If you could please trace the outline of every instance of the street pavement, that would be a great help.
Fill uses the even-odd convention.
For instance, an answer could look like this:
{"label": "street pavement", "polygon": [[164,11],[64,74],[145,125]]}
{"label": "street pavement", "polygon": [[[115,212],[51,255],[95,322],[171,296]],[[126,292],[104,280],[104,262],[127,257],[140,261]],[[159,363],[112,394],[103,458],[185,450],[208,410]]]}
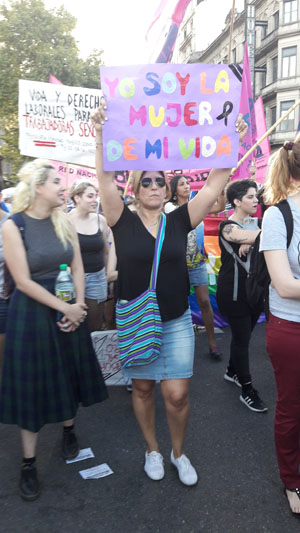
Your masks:
{"label": "street pavement", "polygon": [[[23,502],[18,495],[18,481],[21,452],[18,428],[0,425],[0,533],[7,533],[75,533],[79,532],[92,533],[170,532],[187,533],[299,533],[300,521],[291,514],[282,489],[275,456],[273,433],[273,421],[276,395],[272,368],[265,350],[264,335],[264,324],[259,324],[255,329],[251,343],[251,368],[254,384],[269,407],[268,413],[253,413],[239,401],[240,389],[223,379],[230,343],[230,333],[228,327],[216,336],[224,355],[224,362],[214,362],[209,359],[205,332],[196,336],[195,372],[191,382],[191,413],[186,444],[186,452],[199,473],[199,483],[194,487],[185,487],[179,482],[176,470],[169,462],[170,442],[160,390],[157,385],[157,430],[161,451],[165,459],[165,478],[157,483],[147,478],[143,470],[144,444],[132,411],[130,395],[124,387],[110,387],[110,398],[105,403],[79,410],[76,426],[81,448],[92,447],[95,458],[67,465],[60,457],[61,427],[57,424],[46,426],[40,433],[38,451],[38,466],[42,489],[41,497],[34,502]],[[83,480],[78,471],[107,462],[115,474],[99,479]]]}

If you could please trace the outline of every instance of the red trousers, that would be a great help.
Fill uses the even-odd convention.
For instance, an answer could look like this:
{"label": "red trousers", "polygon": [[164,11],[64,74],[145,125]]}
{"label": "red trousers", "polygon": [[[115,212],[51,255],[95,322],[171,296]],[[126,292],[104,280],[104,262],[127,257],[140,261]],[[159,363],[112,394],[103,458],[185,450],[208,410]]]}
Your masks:
{"label": "red trousers", "polygon": [[269,321],[266,326],[266,336],[267,348],[274,370],[277,388],[277,396],[274,429],[275,427],[275,441],[278,464],[281,478],[286,488],[300,488],[300,475],[299,471],[300,459],[300,323],[289,321],[278,318],[270,314]]}

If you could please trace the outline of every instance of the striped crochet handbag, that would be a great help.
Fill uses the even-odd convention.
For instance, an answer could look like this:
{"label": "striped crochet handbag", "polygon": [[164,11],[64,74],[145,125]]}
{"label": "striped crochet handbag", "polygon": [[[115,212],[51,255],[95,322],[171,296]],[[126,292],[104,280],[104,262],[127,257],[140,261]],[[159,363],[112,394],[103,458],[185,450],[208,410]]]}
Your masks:
{"label": "striped crochet handbag", "polygon": [[126,302],[118,300],[116,306],[116,320],[121,367],[127,367],[145,365],[151,363],[159,356],[162,339],[162,323],[156,295],[156,286],[159,263],[165,232],[166,218],[165,214],[161,214],[159,223],[151,274],[149,288],[138,297],[130,301]]}

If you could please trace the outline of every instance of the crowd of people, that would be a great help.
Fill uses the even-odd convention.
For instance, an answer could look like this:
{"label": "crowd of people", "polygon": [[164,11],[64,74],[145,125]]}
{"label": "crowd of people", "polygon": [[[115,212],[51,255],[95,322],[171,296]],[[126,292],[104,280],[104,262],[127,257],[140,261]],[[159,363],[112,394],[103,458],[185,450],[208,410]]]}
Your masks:
{"label": "crowd of people", "polygon": [[[157,235],[165,225],[156,283],[156,293],[161,321],[160,355],[149,364],[123,366],[124,379],[131,382],[133,410],[145,441],[144,471],[155,482],[165,476],[164,463],[155,426],[155,384],[159,382],[166,410],[171,443],[170,459],[184,485],[193,486],[199,481],[196,470],[185,453],[184,446],[189,416],[189,383],[193,374],[194,333],[189,304],[190,285],[194,288],[206,330],[209,354],[213,360],[222,361],[222,353],[215,341],[213,312],[209,297],[203,220],[207,214],[224,211],[226,200],[232,207],[231,215],[220,224],[219,237],[222,263],[218,278],[217,297],[219,310],[227,318],[231,332],[230,355],[224,379],[240,388],[240,401],[253,412],[262,413],[268,409],[253,385],[250,370],[249,341],[261,311],[250,308],[245,288],[247,273],[241,262],[249,261],[256,238],[260,234],[260,249],[264,254],[271,280],[269,295],[269,316],[266,328],[267,347],[274,369],[278,393],[275,420],[275,441],[280,474],[292,513],[300,516],[300,389],[297,345],[300,319],[300,272],[299,253],[300,231],[300,142],[285,143],[273,159],[263,197],[267,207],[262,224],[255,216],[258,203],[258,187],[253,178],[229,182],[231,169],[213,169],[201,190],[190,200],[190,184],[185,176],[176,176],[169,181],[162,170],[135,171],[131,175],[133,202],[127,206],[114,182],[114,173],[103,170],[103,129],[109,114],[104,100],[92,118],[96,140],[96,170],[101,201],[100,215],[97,188],[89,181],[76,181],[68,192],[73,208],[67,212],[63,185],[50,161],[36,159],[20,169],[10,214],[0,209],[0,364],[1,370],[0,423],[19,425],[23,450],[19,487],[22,498],[28,501],[34,500],[41,494],[36,462],[36,447],[39,430],[46,424],[59,421],[63,424],[61,453],[64,460],[76,457],[79,451],[75,428],[75,418],[79,405],[88,406],[106,399],[108,394],[89,334],[111,326],[115,298],[120,302],[133,302],[149,288]],[[55,281],[61,264],[68,265],[75,285],[75,300],[68,303],[55,296]],[[275,204],[284,200],[288,202],[293,217],[293,236],[287,248],[287,231],[280,211]],[[242,141],[247,128],[242,118],[238,117],[236,127]],[[8,293],[9,275],[15,284]]]}

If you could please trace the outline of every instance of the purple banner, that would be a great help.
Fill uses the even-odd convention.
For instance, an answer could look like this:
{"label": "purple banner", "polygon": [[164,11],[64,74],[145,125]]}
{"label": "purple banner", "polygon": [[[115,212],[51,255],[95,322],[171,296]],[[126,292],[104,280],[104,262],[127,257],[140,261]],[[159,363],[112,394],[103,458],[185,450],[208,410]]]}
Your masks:
{"label": "purple banner", "polygon": [[235,130],[235,124],[239,109],[241,86],[241,79],[229,65],[190,64],[151,64],[153,65],[117,67],[100,67],[101,75],[101,86],[107,101],[108,119],[103,130],[104,170],[167,170],[171,168],[227,168],[236,166],[238,154],[238,135]]}

